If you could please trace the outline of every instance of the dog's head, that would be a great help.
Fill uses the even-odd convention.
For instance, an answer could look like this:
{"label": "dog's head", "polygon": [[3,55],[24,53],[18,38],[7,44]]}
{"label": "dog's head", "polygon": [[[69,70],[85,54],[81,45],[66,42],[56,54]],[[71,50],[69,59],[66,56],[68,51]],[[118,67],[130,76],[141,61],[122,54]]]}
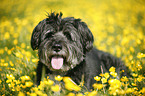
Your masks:
{"label": "dog's head", "polygon": [[52,13],[47,18],[43,20],[34,28],[31,39],[31,46],[33,50],[38,49],[38,53],[40,61],[46,65],[51,71],[67,71],[70,69],[74,68],[76,65],[81,63],[84,59],[86,52],[90,51],[92,49],[93,45],[93,36],[91,32],[85,23],[80,20],[81,19],[76,19],[72,17],[62,18],[62,13],[58,14]]}

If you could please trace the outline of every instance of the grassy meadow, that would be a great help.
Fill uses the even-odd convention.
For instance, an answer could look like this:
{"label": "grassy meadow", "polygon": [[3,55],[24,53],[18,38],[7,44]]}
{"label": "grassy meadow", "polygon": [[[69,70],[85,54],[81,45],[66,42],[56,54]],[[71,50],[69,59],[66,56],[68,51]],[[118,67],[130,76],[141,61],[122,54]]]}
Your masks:
{"label": "grassy meadow", "polygon": [[[97,96],[110,96],[114,95],[121,96],[140,96],[145,95],[145,0],[0,0],[0,96]],[[30,46],[31,34],[34,28],[39,22],[47,17],[47,12],[55,12],[63,12],[63,17],[71,17],[80,18],[87,23],[94,36],[95,40],[94,45],[99,49],[110,53],[120,58],[128,67],[132,77],[121,77],[121,80],[115,79],[117,74],[114,67],[110,67],[109,73],[105,73],[95,77],[96,82],[93,86],[95,90],[88,91],[83,84],[86,81],[83,81],[78,85],[71,81],[71,78],[58,76],[54,80],[50,80],[49,76],[43,80],[39,86],[36,86],[35,82],[36,80],[36,68],[38,60],[37,51],[33,51]],[[108,88],[105,88],[106,84],[110,84]],[[64,83],[60,82],[63,81]]]}

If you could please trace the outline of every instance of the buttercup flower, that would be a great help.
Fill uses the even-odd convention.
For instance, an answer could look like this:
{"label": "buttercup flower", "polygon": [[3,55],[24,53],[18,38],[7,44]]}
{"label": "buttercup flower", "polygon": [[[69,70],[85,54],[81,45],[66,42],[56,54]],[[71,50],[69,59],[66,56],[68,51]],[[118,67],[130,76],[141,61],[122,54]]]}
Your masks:
{"label": "buttercup flower", "polygon": [[115,67],[112,67],[108,70],[111,72],[115,72]]}
{"label": "buttercup flower", "polygon": [[98,89],[99,90],[103,88],[103,85],[101,84],[94,83],[96,84],[93,84],[94,89]]}
{"label": "buttercup flower", "polygon": [[60,81],[64,78],[59,75],[55,77],[55,80]]}
{"label": "buttercup flower", "polygon": [[101,77],[97,76],[93,78],[97,81],[100,81]]}
{"label": "buttercup flower", "polygon": [[102,80],[101,78],[102,83],[107,83],[107,79],[103,77]]}
{"label": "buttercup flower", "polygon": [[24,96],[26,95],[22,92],[19,92],[18,96]]}
{"label": "buttercup flower", "polygon": [[139,52],[137,55],[137,58],[141,58],[145,57],[145,54]]}
{"label": "buttercup flower", "polygon": [[97,91],[91,91],[93,92],[89,92],[87,96],[96,96],[97,95]]}
{"label": "buttercup flower", "polygon": [[72,90],[76,91],[80,91],[81,89],[81,87],[80,87],[74,83],[70,77],[64,77],[63,80],[65,83],[65,88],[70,91],[74,91]]}
{"label": "buttercup flower", "polygon": [[60,86],[57,84],[53,86],[51,86],[51,90],[55,92],[61,91],[60,90]]}
{"label": "buttercup flower", "polygon": [[7,31],[4,35],[5,40],[6,39],[9,39],[10,37],[9,31],[8,33]]}
{"label": "buttercup flower", "polygon": [[30,80],[29,82],[25,82],[25,86],[27,87],[31,87],[33,84]]}

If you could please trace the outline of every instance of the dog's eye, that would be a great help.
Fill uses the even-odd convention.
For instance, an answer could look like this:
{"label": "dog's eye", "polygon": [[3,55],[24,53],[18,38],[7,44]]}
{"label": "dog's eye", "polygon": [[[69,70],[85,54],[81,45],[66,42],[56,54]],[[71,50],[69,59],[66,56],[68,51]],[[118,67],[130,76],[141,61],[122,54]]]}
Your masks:
{"label": "dog's eye", "polygon": [[67,38],[68,39],[72,41],[72,38],[70,33],[69,32],[65,32],[64,34]]}
{"label": "dog's eye", "polygon": [[53,37],[53,32],[49,32],[49,34],[48,32],[45,38],[49,38]]}

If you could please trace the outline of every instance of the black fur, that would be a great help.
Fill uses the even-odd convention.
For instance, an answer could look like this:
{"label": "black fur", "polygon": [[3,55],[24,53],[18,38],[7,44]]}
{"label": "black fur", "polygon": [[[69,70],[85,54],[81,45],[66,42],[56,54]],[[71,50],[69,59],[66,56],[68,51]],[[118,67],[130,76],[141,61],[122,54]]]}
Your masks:
{"label": "black fur", "polygon": [[[84,77],[85,85],[88,89],[92,89],[92,84],[95,83],[94,77],[100,74],[101,73],[109,72],[109,68],[113,66],[115,67],[119,76],[126,75],[127,77],[127,69],[121,61],[117,58],[113,56],[108,53],[106,53],[95,48],[93,48],[93,40],[94,42],[93,36],[91,32],[87,26],[86,23],[82,22],[80,19],[76,19],[72,17],[62,18],[62,13],[58,14],[52,13],[49,16],[38,24],[33,31],[31,41],[31,45],[33,50],[38,49],[39,53],[39,57],[40,61],[38,62],[37,71],[37,84],[40,84],[42,73],[42,67],[45,66],[47,75],[57,75],[68,76],[72,78],[77,84],[79,84],[82,78],[83,75]],[[64,58],[64,63],[62,68],[58,70],[53,69],[51,65],[51,60],[50,58],[54,56],[60,56]],[[126,71],[125,72],[120,74],[121,69],[122,70]]]}

